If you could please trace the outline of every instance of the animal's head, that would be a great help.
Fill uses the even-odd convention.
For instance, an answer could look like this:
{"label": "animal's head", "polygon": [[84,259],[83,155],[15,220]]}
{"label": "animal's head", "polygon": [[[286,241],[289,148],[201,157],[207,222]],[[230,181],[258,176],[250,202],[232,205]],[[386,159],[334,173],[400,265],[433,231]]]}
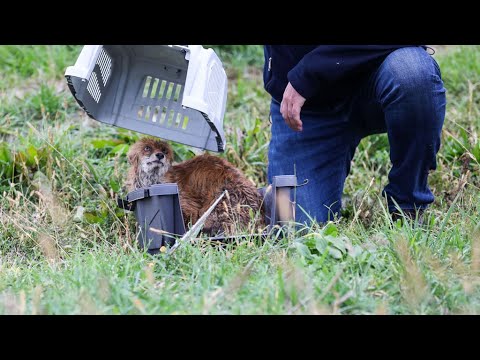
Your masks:
{"label": "animal's head", "polygon": [[131,146],[127,156],[129,163],[135,168],[137,173],[142,172],[146,174],[151,174],[155,173],[161,176],[167,172],[171,165],[173,160],[173,150],[167,142],[152,138],[144,137]]}

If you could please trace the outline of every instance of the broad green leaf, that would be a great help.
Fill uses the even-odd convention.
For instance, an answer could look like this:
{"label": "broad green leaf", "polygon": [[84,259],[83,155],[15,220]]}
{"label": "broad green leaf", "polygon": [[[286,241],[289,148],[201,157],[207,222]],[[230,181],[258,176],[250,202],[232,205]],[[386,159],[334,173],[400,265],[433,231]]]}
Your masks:
{"label": "broad green leaf", "polygon": [[316,245],[315,243],[316,249],[321,253],[319,254],[323,254],[326,250],[328,246],[328,243],[326,239],[320,236],[319,235],[316,239]]}
{"label": "broad green leaf", "polygon": [[299,242],[295,242],[294,245],[299,254],[307,258],[309,258],[312,256],[308,247],[305,245]]}
{"label": "broad green leaf", "polygon": [[126,214],[125,210],[121,209],[117,207],[116,209],[115,207],[115,213],[116,217],[121,218]]}
{"label": "broad green leaf", "polygon": [[476,161],[480,163],[480,142],[478,142],[473,148],[472,153],[476,160]]}
{"label": "broad green leaf", "polygon": [[109,183],[110,186],[112,190],[116,193],[118,193],[120,191],[121,187],[119,183],[115,180],[112,178],[110,178]]}
{"label": "broad green leaf", "polygon": [[85,212],[84,211],[83,216],[87,222],[92,223],[102,223],[104,220],[105,219],[98,215],[96,211],[92,211],[90,212]]}
{"label": "broad green leaf", "polygon": [[7,144],[5,143],[1,143],[0,146],[0,161],[2,161],[6,163],[10,163],[12,158],[10,150]]}
{"label": "broad green leaf", "polygon": [[91,143],[95,149],[102,149],[112,147],[114,147],[120,144],[122,144],[122,141],[117,139],[95,139],[91,141]]}
{"label": "broad green leaf", "polygon": [[354,245],[351,252],[350,250],[347,254],[353,258],[355,258],[359,256],[363,253],[363,251],[362,247],[358,245]]}
{"label": "broad green leaf", "polygon": [[36,148],[34,145],[30,144],[27,149],[26,152],[26,162],[27,166],[34,166],[36,162],[35,163],[35,158],[38,157],[38,153]]}
{"label": "broad green leaf", "polygon": [[326,240],[334,247],[338,249],[341,253],[346,253],[345,241],[345,237],[341,237],[337,238],[332,236],[326,236]]}
{"label": "broad green leaf", "polygon": [[129,149],[129,145],[125,144],[120,144],[116,146],[110,151],[110,154],[115,154],[126,155]]}
{"label": "broad green leaf", "polygon": [[302,239],[302,243],[307,246],[310,250],[312,250],[316,248],[316,241],[317,237],[315,233],[305,235]]}
{"label": "broad green leaf", "polygon": [[338,235],[338,231],[337,227],[334,223],[331,223],[327,224],[323,231],[323,234],[326,236],[331,235],[329,236],[337,237]]}
{"label": "broad green leaf", "polygon": [[98,182],[98,175],[95,170],[93,164],[91,164],[90,160],[86,159],[85,158],[84,164],[87,166],[95,181]]}
{"label": "broad green leaf", "polygon": [[0,176],[4,178],[10,178],[13,174],[14,163],[12,160],[12,155],[6,143],[2,143],[4,144],[0,144]]}
{"label": "broad green leaf", "polygon": [[330,255],[334,258],[337,259],[341,259],[342,257],[342,252],[336,248],[331,246],[330,246],[328,250]]}

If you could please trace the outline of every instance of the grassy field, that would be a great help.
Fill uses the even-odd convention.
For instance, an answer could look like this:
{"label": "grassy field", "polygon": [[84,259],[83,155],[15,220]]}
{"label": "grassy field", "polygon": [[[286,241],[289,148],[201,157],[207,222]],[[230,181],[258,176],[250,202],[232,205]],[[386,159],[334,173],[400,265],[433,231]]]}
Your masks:
{"label": "grassy field", "polygon": [[[217,248],[200,239],[194,244],[181,246],[173,256],[151,256],[137,249],[134,242],[135,226],[133,215],[116,209],[115,196],[120,190],[127,165],[125,153],[139,134],[107,126],[89,119],[78,107],[67,88],[63,75],[66,67],[73,64],[80,50],[80,46],[0,46],[0,314],[480,314],[480,140],[480,46],[458,46],[435,54],[443,72],[448,102],[442,147],[438,156],[438,170],[430,175],[430,185],[436,197],[423,228],[391,222],[380,197],[390,167],[387,136],[377,135],[363,140],[357,151],[345,189],[345,208],[341,220],[324,225],[315,225],[306,233],[291,234],[282,240],[270,240],[260,244],[252,240]],[[228,144],[225,156],[260,186],[265,185],[268,141],[270,134],[268,117],[269,99],[262,86],[261,71],[263,56],[261,46],[215,46],[226,67],[229,78],[229,95],[225,126]],[[178,161],[194,155],[187,147],[175,145]]]}

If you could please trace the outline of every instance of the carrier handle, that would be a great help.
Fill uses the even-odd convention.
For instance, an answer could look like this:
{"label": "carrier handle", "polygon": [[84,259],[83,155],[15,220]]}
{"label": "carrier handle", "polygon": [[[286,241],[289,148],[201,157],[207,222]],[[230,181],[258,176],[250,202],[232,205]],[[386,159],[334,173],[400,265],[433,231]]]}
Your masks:
{"label": "carrier handle", "polygon": [[146,189],[140,189],[135,191],[128,194],[126,199],[118,198],[117,196],[117,203],[118,207],[122,208],[122,209],[130,211],[134,211],[135,207],[136,201],[150,196],[149,190],[148,188]]}
{"label": "carrier handle", "polygon": [[178,185],[175,183],[164,183],[160,184],[153,185],[147,188],[141,188],[130,192],[126,195],[126,199],[118,198],[117,196],[117,205],[121,208],[132,212],[135,208],[135,203],[136,201],[158,195],[178,195]]}

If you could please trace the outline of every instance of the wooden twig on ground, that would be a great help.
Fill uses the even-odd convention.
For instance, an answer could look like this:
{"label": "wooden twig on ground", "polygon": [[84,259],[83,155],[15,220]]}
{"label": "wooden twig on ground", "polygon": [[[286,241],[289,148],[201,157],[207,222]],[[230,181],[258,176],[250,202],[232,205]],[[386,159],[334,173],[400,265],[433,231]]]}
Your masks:
{"label": "wooden twig on ground", "polygon": [[209,208],[198,220],[191,228],[191,229],[184,234],[181,239],[176,242],[168,252],[169,255],[173,253],[179,246],[193,238],[196,237],[203,227],[204,224],[208,217],[220,201],[226,194],[228,190],[225,190],[218,198]]}

